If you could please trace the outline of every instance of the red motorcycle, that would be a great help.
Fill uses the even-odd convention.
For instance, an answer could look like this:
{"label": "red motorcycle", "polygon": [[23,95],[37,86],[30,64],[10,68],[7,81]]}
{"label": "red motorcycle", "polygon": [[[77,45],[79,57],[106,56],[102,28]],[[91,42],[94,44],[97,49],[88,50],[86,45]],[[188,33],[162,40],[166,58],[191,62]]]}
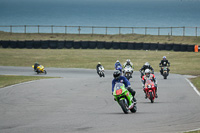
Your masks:
{"label": "red motorcycle", "polygon": [[145,91],[147,98],[149,98],[151,102],[152,103],[153,103],[156,96],[156,91],[155,93],[156,87],[155,89],[154,82],[152,80],[148,79],[149,80],[146,80],[144,91]]}

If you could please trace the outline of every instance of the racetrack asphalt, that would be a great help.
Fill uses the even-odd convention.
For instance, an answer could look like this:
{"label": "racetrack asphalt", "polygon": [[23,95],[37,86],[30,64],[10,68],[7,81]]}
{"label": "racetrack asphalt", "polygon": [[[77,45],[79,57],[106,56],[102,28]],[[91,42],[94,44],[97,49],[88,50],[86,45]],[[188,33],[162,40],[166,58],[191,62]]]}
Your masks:
{"label": "racetrack asphalt", "polygon": [[91,69],[61,68],[46,68],[47,72],[47,76],[42,74],[38,75],[34,73],[31,67],[14,67],[0,66],[0,75],[15,75],[38,76],[45,76],[60,77],[62,78],[45,79],[37,80],[0,88],[0,133],[85,133],[83,132],[92,133],[119,133],[123,132],[146,133],[177,133],[200,128],[200,97],[192,88],[183,75],[174,74],[170,74],[167,80],[164,80],[162,76],[158,73],[155,73],[158,81],[158,97],[154,103],[150,103],[150,100],[144,98],[144,94],[142,90],[140,75],[141,74],[137,71],[133,73],[133,78],[130,80],[132,88],[136,91],[137,107],[138,109],[136,113],[124,114],[121,108],[113,99],[111,92],[112,70],[105,70],[106,78],[100,78],[97,74],[95,70]]}

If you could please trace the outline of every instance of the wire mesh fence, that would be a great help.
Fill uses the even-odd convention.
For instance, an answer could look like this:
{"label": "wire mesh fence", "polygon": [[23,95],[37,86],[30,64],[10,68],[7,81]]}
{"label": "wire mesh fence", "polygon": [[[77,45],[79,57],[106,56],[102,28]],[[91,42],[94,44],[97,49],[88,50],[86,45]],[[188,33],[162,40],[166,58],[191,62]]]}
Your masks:
{"label": "wire mesh fence", "polygon": [[67,26],[49,25],[0,25],[0,31],[2,31],[12,33],[39,33],[37,34],[44,33],[49,33],[54,34],[58,33],[67,34],[103,34],[107,35],[120,34],[134,34],[153,35],[168,35],[173,36],[171,35],[178,36],[199,36],[200,28],[200,27],[111,27],[91,26]]}

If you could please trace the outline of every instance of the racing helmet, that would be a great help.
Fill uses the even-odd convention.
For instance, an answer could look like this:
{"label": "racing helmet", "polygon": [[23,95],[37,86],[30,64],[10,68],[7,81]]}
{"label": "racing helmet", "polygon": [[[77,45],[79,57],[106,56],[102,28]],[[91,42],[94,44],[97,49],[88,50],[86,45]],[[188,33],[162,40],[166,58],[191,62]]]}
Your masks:
{"label": "racing helmet", "polygon": [[115,70],[117,71],[114,71],[113,75],[114,79],[119,79],[120,75],[121,77],[121,72],[119,70]]}
{"label": "racing helmet", "polygon": [[101,62],[98,62],[98,64],[101,64]]}
{"label": "racing helmet", "polygon": [[117,60],[116,63],[119,63],[119,60]]}
{"label": "racing helmet", "polygon": [[163,56],[163,60],[166,60],[166,56]]}
{"label": "racing helmet", "polygon": [[151,65],[147,62],[146,61],[145,66],[149,67]]}
{"label": "racing helmet", "polygon": [[151,71],[148,69],[146,69],[145,72],[146,77],[150,77],[150,75]]}
{"label": "racing helmet", "polygon": [[127,61],[127,65],[130,65],[130,59],[125,60]]}

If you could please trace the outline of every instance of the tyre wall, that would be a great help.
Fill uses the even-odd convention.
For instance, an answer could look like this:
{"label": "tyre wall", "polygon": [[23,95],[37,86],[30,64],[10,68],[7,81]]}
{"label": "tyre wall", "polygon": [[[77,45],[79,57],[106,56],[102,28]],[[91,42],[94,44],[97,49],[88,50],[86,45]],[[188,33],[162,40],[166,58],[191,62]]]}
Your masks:
{"label": "tyre wall", "polygon": [[57,44],[57,48],[59,49],[63,49],[65,46],[65,41],[58,41]]}
{"label": "tyre wall", "polygon": [[89,48],[91,49],[95,49],[97,46],[97,42],[95,41],[91,41],[87,42],[89,43]]}
{"label": "tyre wall", "polygon": [[[49,46],[47,48],[53,49],[57,49],[58,45],[57,47],[58,41],[56,40],[50,40],[49,42]],[[45,48],[46,48],[46,47],[45,46]]]}
{"label": "tyre wall", "polygon": [[87,41],[82,41],[80,42],[81,44],[82,49],[88,49],[89,47],[89,42]]}
{"label": "tyre wall", "polygon": [[105,49],[111,49],[112,47],[113,42],[105,42]]}
{"label": "tyre wall", "polygon": [[47,48],[54,49],[61,49],[65,48],[70,49],[72,48],[77,49],[96,49],[94,48],[101,49],[118,49],[139,50],[165,50],[169,51],[174,50],[172,51],[194,52],[194,46],[196,45],[178,44],[170,44],[164,43],[166,44],[153,43],[133,42],[114,42],[94,41],[70,41],[46,40],[43,41],[39,40],[34,40],[16,41],[4,40],[0,40],[0,47],[5,48],[17,48],[24,49],[22,48],[33,49],[31,48],[38,49],[40,48],[45,49],[49,49]]}

